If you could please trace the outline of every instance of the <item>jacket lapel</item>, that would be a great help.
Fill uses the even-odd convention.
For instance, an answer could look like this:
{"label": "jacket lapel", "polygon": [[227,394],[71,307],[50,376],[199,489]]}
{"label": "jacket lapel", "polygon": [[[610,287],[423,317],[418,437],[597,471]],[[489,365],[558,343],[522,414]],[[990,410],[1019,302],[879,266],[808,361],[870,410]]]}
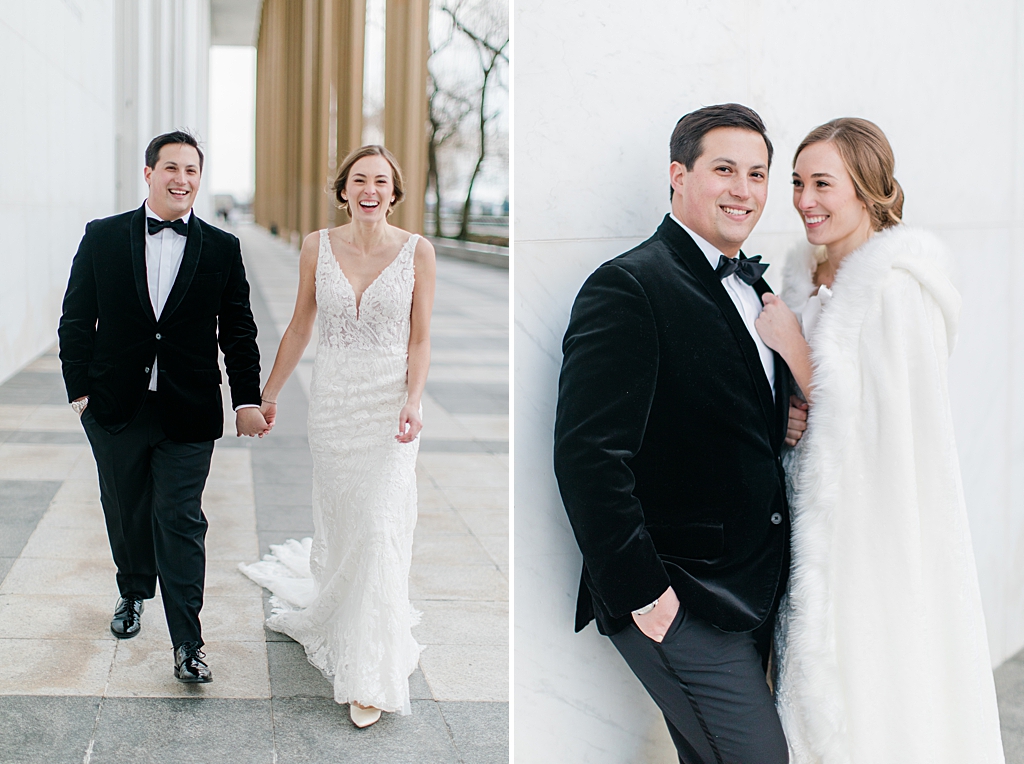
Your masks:
{"label": "jacket lapel", "polygon": [[[716,302],[730,327],[744,357],[757,392],[766,421],[772,433],[776,434],[776,405],[772,398],[772,390],[762,365],[757,347],[732,300],[700,249],[690,236],[667,215],[658,230],[660,235]],[[759,297],[766,291],[771,291],[762,278],[753,285]]]}
{"label": "jacket lapel", "polygon": [[179,270],[161,315],[161,320],[171,315],[181,302],[191,283],[199,262],[202,245],[202,233],[198,218],[193,211],[189,219],[188,232],[185,250]]}
{"label": "jacket lapel", "polygon": [[147,277],[146,248],[146,223],[145,204],[132,215],[130,226],[130,241],[131,257],[135,282],[138,294],[144,312],[154,324],[156,320],[150,296]]}

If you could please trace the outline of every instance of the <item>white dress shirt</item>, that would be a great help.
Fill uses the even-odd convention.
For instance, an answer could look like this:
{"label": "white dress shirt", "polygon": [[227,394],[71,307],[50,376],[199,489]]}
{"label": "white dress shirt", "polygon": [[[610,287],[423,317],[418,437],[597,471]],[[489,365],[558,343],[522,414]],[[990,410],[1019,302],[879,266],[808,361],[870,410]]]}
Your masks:
{"label": "white dress shirt", "polygon": [[[185,249],[187,238],[178,234],[168,227],[154,234],[149,234],[147,222],[146,241],[146,265],[148,289],[155,317],[159,319],[180,268]],[[153,360],[149,390],[156,391],[158,378],[157,359]],[[147,201],[145,208],[147,218],[162,220],[149,207]],[[192,214],[190,210],[182,219],[187,225]]]}
{"label": "white dress shirt", "polygon": [[[179,271],[186,246],[187,238],[176,233],[170,228],[165,228],[155,234],[149,234],[147,223],[146,238],[146,263],[148,290],[155,316],[159,320]],[[158,375],[157,358],[154,358],[149,386],[149,391],[156,391]],[[147,218],[162,220],[149,207],[147,201],[145,208]],[[192,213],[190,209],[181,219],[188,225]],[[252,407],[259,408],[257,404],[241,404],[233,410]]]}
{"label": "white dress shirt", "polygon": [[[753,287],[742,280],[734,273],[721,280],[722,284],[738,311],[758,350],[761,362],[774,397],[774,358],[772,350],[767,346],[756,331],[755,322],[763,307],[761,301]],[[713,269],[717,269],[722,252],[686,226],[670,212],[670,217],[691,237],[701,250]]]}

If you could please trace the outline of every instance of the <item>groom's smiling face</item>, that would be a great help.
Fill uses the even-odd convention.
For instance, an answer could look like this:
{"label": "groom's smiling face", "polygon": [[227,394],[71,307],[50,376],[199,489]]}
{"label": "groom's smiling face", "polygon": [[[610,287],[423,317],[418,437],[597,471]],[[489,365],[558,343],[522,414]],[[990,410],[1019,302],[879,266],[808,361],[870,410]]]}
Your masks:
{"label": "groom's smiling face", "polygon": [[765,140],[760,134],[743,128],[722,127],[711,130],[703,136],[702,152],[690,170],[677,161],[670,165],[670,178],[673,190],[672,209],[674,215],[689,228],[728,256],[735,256],[759,219],[766,202],[769,160]]}
{"label": "groom's smiling face", "polygon": [[144,168],[145,179],[149,187],[148,203],[151,210],[164,220],[173,220],[183,217],[192,207],[200,185],[201,171],[199,155],[195,147],[185,144],[168,144],[161,147],[155,166]]}

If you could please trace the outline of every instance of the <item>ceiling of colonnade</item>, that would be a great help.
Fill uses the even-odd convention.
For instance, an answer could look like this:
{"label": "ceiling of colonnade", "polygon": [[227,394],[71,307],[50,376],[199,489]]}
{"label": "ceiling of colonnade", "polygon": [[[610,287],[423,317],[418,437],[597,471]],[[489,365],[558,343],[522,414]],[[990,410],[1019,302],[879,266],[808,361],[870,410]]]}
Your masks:
{"label": "ceiling of colonnade", "polygon": [[256,46],[262,0],[212,0],[212,35],[211,44],[216,45],[233,45]]}

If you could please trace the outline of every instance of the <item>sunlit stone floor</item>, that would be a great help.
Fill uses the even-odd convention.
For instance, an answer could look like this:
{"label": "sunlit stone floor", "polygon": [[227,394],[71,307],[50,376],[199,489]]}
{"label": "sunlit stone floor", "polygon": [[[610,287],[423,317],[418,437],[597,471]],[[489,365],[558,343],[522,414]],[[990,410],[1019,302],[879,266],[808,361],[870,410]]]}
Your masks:
{"label": "sunlit stone floor", "polygon": [[[426,648],[412,680],[413,714],[405,717],[389,715],[368,730],[357,730],[347,721],[347,708],[333,703],[330,684],[308,665],[300,645],[263,628],[266,594],[237,571],[237,562],[256,560],[273,543],[310,534],[310,461],[304,426],[313,346],[281,397],[278,427],[264,441],[226,437],[218,442],[203,504],[210,522],[206,598],[202,615],[206,653],[216,679],[211,685],[185,686],[173,679],[171,652],[159,596],[146,604],[141,635],[131,641],[116,641],[107,628],[117,593],[99,502],[95,466],[77,418],[66,404],[55,347],[0,387],[0,717],[0,762],[98,762],[134,760],[157,762],[506,762],[508,756],[508,272],[476,264],[441,259],[433,332],[433,363],[424,403],[426,425],[417,469],[420,501],[411,580],[412,597],[424,616],[414,635]],[[297,254],[254,226],[240,228],[266,376],[292,308],[297,280]]]}

